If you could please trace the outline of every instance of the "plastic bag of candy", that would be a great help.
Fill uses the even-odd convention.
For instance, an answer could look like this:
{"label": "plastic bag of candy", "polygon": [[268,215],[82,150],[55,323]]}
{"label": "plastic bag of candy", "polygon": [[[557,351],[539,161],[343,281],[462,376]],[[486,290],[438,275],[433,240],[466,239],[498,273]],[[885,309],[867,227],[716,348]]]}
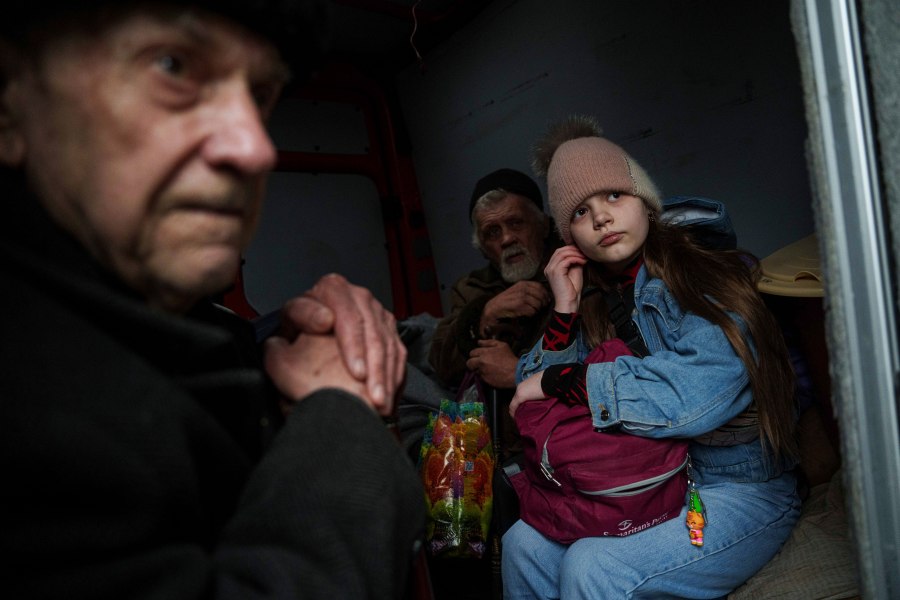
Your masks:
{"label": "plastic bag of candy", "polygon": [[486,550],[492,509],[492,481],[494,469],[494,459],[490,432],[484,412],[485,407],[482,384],[472,374],[465,379],[456,400],[442,399],[438,414],[430,416],[425,432],[419,458],[419,466],[424,488],[427,506],[426,538],[429,551],[433,556],[481,558]]}

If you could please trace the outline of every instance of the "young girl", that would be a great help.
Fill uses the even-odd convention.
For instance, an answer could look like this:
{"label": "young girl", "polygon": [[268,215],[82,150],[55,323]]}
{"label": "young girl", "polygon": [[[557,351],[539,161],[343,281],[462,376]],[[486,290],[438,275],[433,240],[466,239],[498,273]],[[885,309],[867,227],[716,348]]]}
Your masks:
{"label": "young girl", "polygon": [[[589,406],[595,428],[649,437],[690,438],[690,474],[705,510],[702,542],[686,523],[687,505],[679,517],[629,536],[583,538],[568,546],[551,541],[520,520],[503,537],[502,569],[505,598],[717,598],[729,593],[768,562],[783,544],[800,514],[794,474],[797,452],[794,439],[793,374],[781,334],[756,291],[753,263],[737,251],[710,250],[693,241],[689,228],[662,223],[660,195],[647,174],[624,150],[601,136],[594,120],[575,116],[551,128],[535,148],[535,169],[547,178],[550,211],[566,244],[553,255],[545,270],[554,294],[554,313],[543,339],[518,363],[518,388],[509,409],[513,416],[522,403],[556,396]],[[625,356],[608,363],[581,364],[589,349],[613,335],[604,297],[609,290],[618,290],[632,318],[635,334],[646,350],[645,356]]]}

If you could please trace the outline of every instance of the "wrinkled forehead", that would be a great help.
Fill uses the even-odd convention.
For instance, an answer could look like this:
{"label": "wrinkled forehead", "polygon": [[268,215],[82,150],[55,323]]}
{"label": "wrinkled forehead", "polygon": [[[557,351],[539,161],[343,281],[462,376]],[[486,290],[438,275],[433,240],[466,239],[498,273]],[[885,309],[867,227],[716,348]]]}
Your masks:
{"label": "wrinkled forehead", "polygon": [[[63,23],[55,23],[29,39],[6,62],[16,65],[9,72],[34,68],[41,78],[53,72],[57,76],[71,72],[46,68],[62,59],[67,61],[76,55],[86,61],[91,57],[101,61],[111,62],[136,55],[143,48],[169,46],[191,50],[197,56],[206,56],[222,69],[241,65],[255,82],[264,82],[282,86],[290,79],[290,69],[281,58],[278,50],[270,41],[229,18],[196,7],[164,5],[151,5],[146,8],[127,6],[91,14]],[[82,62],[82,74],[91,66],[100,62]]]}
{"label": "wrinkled forehead", "polygon": [[188,14],[199,20],[209,19],[243,29],[273,45],[290,68],[295,78],[302,80],[321,57],[328,29],[325,3],[320,0],[199,0],[134,1],[126,0],[84,0],[77,2],[69,0],[9,0],[3,10],[4,18],[0,20],[0,38],[23,49],[34,51],[61,35],[77,32],[93,33],[114,25],[126,17],[141,14],[172,20]]}
{"label": "wrinkled forehead", "polygon": [[160,23],[181,24],[195,23],[195,28],[202,29],[204,23],[220,24],[227,23],[232,27],[242,26],[240,21],[229,16],[187,3],[181,4],[165,2],[126,2],[117,3],[88,3],[87,7],[79,7],[78,3],[72,3],[72,6],[53,10],[43,11],[38,15],[25,16],[22,20],[20,26],[11,30],[5,25],[0,28],[0,33],[5,39],[27,45],[40,45],[52,43],[57,37],[75,34],[95,34],[119,27],[122,23],[139,19],[151,19]]}
{"label": "wrinkled forehead", "polygon": [[492,224],[513,218],[529,220],[534,220],[535,213],[532,201],[520,195],[513,193],[507,193],[504,197],[481,205],[477,207],[473,216],[476,226],[480,229]]}

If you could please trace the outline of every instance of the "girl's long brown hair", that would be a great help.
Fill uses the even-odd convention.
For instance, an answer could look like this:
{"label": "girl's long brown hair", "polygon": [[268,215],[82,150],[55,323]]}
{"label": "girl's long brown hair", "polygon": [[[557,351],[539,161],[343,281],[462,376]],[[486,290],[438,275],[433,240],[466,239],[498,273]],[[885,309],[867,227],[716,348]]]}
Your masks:
{"label": "girl's long brown hair", "polygon": [[[794,374],[785,342],[778,324],[757,290],[758,262],[739,250],[711,250],[697,243],[692,236],[690,227],[665,224],[653,219],[643,251],[643,259],[649,275],[663,280],[682,308],[700,316],[720,327],[747,369],[755,403],[757,408],[762,442],[778,456],[798,457],[798,450],[794,432]],[[602,293],[585,297],[579,310],[588,343],[594,345],[607,338],[610,325]],[[609,289],[594,266],[585,271],[585,286],[594,285]],[[751,345],[728,313],[737,314],[746,324]]]}

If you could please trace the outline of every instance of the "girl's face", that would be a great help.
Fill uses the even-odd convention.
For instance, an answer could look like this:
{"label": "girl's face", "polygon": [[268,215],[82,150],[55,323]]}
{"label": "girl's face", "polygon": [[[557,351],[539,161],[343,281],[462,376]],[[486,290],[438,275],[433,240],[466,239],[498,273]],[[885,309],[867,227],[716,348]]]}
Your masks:
{"label": "girl's face", "polygon": [[635,259],[641,252],[649,230],[649,213],[642,199],[633,195],[622,193],[609,193],[591,196],[576,207],[571,218],[570,230],[574,243],[588,258],[601,264],[605,270],[611,274],[618,274]]}

